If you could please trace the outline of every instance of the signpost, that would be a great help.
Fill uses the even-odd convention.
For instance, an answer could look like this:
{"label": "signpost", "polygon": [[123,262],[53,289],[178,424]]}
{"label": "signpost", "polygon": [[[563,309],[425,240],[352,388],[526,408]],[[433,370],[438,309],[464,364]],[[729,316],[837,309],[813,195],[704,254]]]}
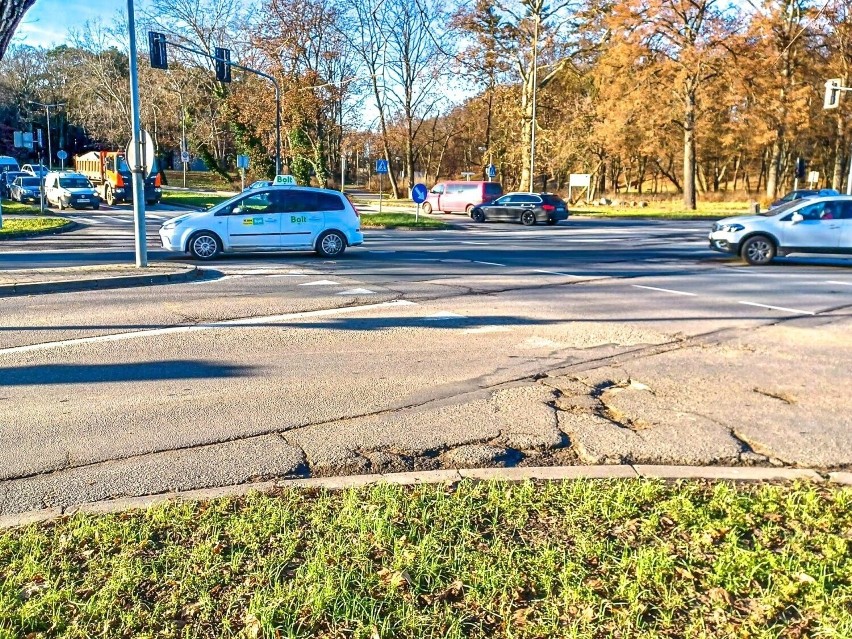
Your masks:
{"label": "signpost", "polygon": [[569,179],[569,202],[573,202],[572,193],[572,188],[581,188],[585,189],[588,197],[588,193],[591,183],[591,174],[570,174]]}
{"label": "signpost", "polygon": [[237,166],[240,170],[241,174],[241,190],[245,190],[245,173],[249,166],[250,160],[249,156],[245,155],[237,155]]}
{"label": "signpost", "polygon": [[144,178],[150,177],[153,172],[155,156],[154,142],[148,132],[143,130],[141,140],[141,155],[137,159],[136,152],[137,146],[133,138],[126,149],[126,158],[128,163],[132,170],[137,167],[141,169]]}
{"label": "signpost", "polygon": [[418,222],[420,210],[422,203],[425,202],[428,196],[428,189],[424,184],[420,183],[414,185],[411,196],[416,205],[416,212],[415,221]]}
{"label": "signpost", "polygon": [[466,181],[470,181],[470,178],[475,174],[472,172],[462,172],[461,174],[465,179]]}
{"label": "signpost", "polygon": [[61,168],[64,172],[65,164],[65,160],[66,160],[68,156],[67,152],[61,149],[57,152],[57,158],[60,160],[61,164]]}
{"label": "signpost", "polygon": [[384,159],[376,159],[375,169],[380,178],[379,205],[379,214],[383,213],[382,212],[383,190],[383,176],[388,173],[388,160]]}

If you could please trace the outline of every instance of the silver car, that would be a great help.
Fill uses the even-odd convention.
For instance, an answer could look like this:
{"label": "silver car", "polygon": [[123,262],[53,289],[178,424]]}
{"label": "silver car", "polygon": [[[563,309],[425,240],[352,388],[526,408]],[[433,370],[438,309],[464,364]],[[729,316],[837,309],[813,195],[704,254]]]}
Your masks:
{"label": "silver car", "polygon": [[777,256],[783,256],[794,253],[852,254],[852,196],[832,196],[798,200],[759,215],[726,218],[715,223],[709,235],[710,246],[715,250],[739,255],[748,263],[754,265],[768,264]]}

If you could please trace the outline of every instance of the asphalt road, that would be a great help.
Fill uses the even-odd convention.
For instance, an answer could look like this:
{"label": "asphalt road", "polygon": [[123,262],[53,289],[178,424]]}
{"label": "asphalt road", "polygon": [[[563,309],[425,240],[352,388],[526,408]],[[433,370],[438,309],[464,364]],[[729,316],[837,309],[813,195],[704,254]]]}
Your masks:
{"label": "asphalt road", "polygon": [[[750,268],[706,248],[707,222],[594,220],[575,218],[555,228],[487,225],[437,232],[368,232],[366,245],[332,262],[302,253],[224,257],[203,281],[137,289],[0,298],[0,513],[109,497],[220,485],[269,476],[363,472],[464,465],[570,463],[790,464],[834,468],[852,466],[852,425],[845,387],[852,347],[848,338],[852,303],[852,260],[791,257],[766,268]],[[130,259],[132,236],[119,221],[60,236],[1,246],[1,268]],[[104,247],[91,237],[106,232]]]}

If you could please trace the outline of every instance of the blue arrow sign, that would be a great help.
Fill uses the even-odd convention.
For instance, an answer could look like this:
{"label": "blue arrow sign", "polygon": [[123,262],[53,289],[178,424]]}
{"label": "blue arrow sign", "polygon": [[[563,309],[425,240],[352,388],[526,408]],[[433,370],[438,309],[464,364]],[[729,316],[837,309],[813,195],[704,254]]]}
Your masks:
{"label": "blue arrow sign", "polygon": [[497,171],[496,173],[496,168],[493,164],[489,164],[487,168],[487,173],[488,177],[492,178],[496,177]]}
{"label": "blue arrow sign", "polygon": [[376,174],[388,174],[388,161],[384,159],[376,160]]}
{"label": "blue arrow sign", "polygon": [[428,190],[426,186],[421,183],[417,183],[412,189],[412,200],[417,204],[421,204],[427,200],[428,194]]}

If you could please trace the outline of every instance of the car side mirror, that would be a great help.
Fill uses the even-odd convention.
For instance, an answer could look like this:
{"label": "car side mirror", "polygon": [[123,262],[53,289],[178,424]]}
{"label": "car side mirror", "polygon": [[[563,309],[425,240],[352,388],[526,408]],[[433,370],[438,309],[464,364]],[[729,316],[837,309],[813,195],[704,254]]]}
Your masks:
{"label": "car side mirror", "polygon": [[796,212],[792,214],[791,220],[793,224],[797,224],[802,222],[805,218],[798,212]]}

